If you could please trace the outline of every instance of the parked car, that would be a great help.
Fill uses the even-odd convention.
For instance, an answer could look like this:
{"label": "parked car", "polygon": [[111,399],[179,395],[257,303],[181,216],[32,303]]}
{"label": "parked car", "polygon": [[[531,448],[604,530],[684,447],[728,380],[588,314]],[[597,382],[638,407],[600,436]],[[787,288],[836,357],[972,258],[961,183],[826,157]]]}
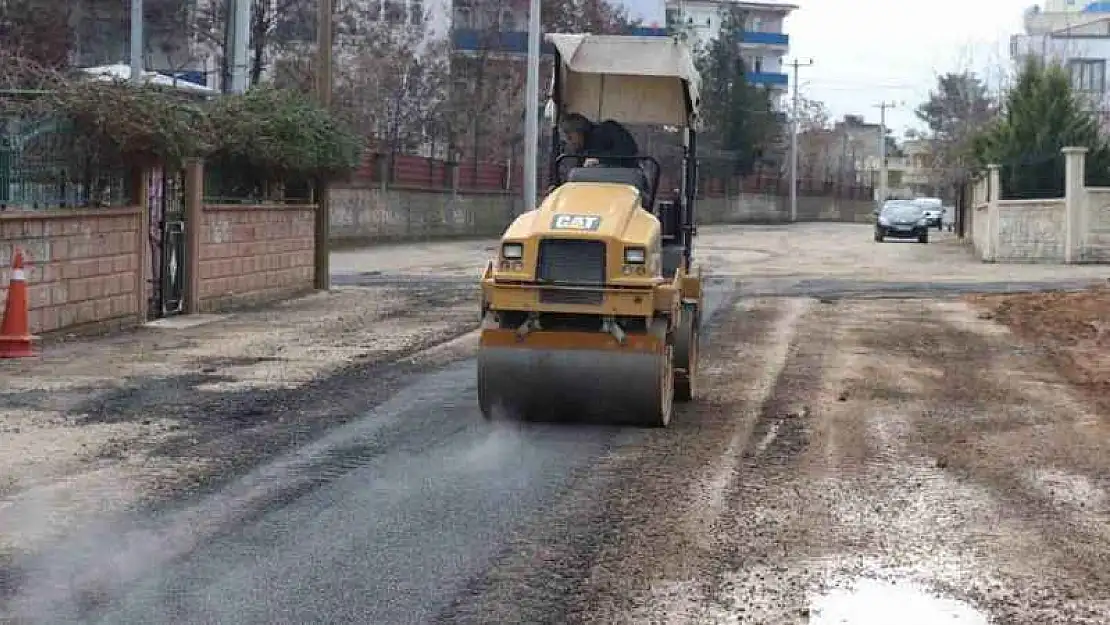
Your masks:
{"label": "parked car", "polygon": [[936,198],[917,198],[913,201],[923,208],[928,227],[934,227],[941,231],[942,228],[943,204],[942,199]]}
{"label": "parked car", "polygon": [[886,238],[909,239],[915,239],[920,243],[928,243],[928,233],[929,227],[924,208],[920,204],[913,201],[899,200],[888,200],[884,204],[878,215],[875,226],[874,238],[875,242],[883,242]]}

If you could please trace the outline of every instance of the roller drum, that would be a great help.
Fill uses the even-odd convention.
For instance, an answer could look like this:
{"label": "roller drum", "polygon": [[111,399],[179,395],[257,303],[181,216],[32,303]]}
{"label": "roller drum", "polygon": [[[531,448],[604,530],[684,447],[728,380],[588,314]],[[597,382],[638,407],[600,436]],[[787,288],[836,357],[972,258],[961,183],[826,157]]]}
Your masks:
{"label": "roller drum", "polygon": [[545,421],[566,421],[663,427],[669,423],[674,395],[671,347],[658,351],[638,351],[490,346],[480,348],[478,356],[478,387],[480,407],[486,418]]}

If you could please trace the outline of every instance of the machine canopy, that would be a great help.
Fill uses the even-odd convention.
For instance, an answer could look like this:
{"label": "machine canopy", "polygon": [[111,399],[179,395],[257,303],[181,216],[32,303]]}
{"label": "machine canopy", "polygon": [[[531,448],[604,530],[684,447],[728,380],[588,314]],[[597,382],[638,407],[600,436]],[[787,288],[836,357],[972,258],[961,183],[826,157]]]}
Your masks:
{"label": "machine canopy", "polygon": [[559,90],[553,90],[554,97],[560,99],[553,103],[561,113],[578,112],[595,121],[614,120],[624,124],[667,125],[700,129],[699,100],[700,78],[689,47],[686,43],[670,37],[580,34],[547,34],[546,38],[556,49],[559,59]]}

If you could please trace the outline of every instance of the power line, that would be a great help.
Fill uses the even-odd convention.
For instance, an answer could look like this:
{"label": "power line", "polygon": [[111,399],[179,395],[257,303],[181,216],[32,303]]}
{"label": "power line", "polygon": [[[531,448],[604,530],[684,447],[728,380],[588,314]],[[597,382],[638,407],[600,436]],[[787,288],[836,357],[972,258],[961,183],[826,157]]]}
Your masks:
{"label": "power line", "polygon": [[790,210],[791,222],[797,222],[797,175],[798,165],[797,161],[798,141],[799,71],[800,67],[809,67],[814,65],[814,59],[808,59],[805,63],[796,59],[787,64],[793,68],[793,99],[791,121],[790,170]]}

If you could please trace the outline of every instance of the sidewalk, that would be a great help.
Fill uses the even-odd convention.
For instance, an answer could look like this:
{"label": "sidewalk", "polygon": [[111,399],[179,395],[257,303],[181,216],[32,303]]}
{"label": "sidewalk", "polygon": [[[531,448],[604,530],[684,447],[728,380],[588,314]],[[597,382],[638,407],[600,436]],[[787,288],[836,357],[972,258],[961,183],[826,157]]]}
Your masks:
{"label": "sidewalk", "polygon": [[[345,288],[297,299],[264,310],[220,316],[174,318],[163,327],[145,327],[133,333],[45,346],[40,358],[0,361],[0,566],[11,551],[31,549],[40,541],[64,531],[88,512],[110,512],[198,485],[235,469],[235,465],[272,452],[278,433],[286,445],[299,434],[309,437],[332,420],[357,416],[328,413],[327,389],[313,391],[310,387],[349,368],[366,377],[373,369],[470,331],[477,322],[472,290],[435,291],[415,285],[403,290],[380,288]],[[293,434],[276,429],[285,426],[295,429]]]}

